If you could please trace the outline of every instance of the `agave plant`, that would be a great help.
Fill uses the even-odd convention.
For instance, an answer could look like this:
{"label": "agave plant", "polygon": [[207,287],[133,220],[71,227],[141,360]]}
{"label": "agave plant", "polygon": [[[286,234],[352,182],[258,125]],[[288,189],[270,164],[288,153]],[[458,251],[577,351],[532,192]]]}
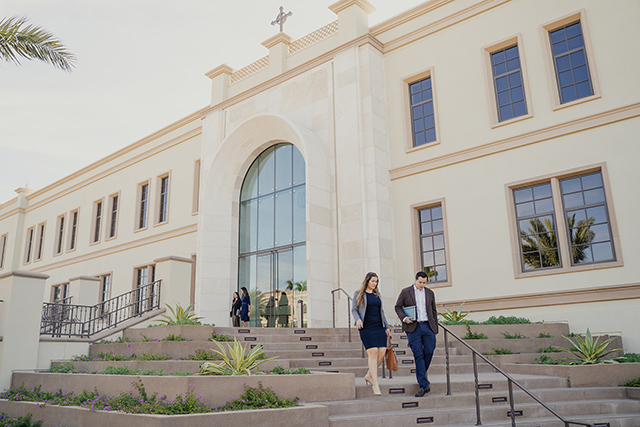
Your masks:
{"label": "agave plant", "polygon": [[200,324],[199,320],[203,317],[196,317],[195,314],[190,312],[193,307],[193,303],[184,309],[180,304],[176,304],[175,310],[170,305],[166,304],[167,308],[170,310],[172,317],[166,315],[162,315],[163,319],[156,320],[166,325],[166,326],[173,325],[198,325]]}
{"label": "agave plant", "polygon": [[577,357],[562,358],[574,364],[583,365],[588,364],[611,363],[619,363],[619,357],[608,360],[603,360],[603,358],[612,353],[624,350],[620,349],[607,350],[608,345],[616,338],[610,338],[599,344],[600,337],[597,337],[594,341],[589,329],[587,327],[586,335],[584,339],[580,336],[576,336],[577,343],[566,336],[562,337],[571,343],[572,347],[571,349],[555,346],[554,347],[560,350],[566,351]]}
{"label": "agave plant", "polygon": [[247,353],[245,353],[245,347],[235,338],[232,344],[221,344],[214,341],[220,350],[211,349],[212,352],[220,357],[221,363],[204,362],[200,364],[200,368],[199,375],[251,375],[252,371],[257,369],[258,366],[268,361],[276,359],[278,357],[267,358],[263,358],[264,354],[262,350],[263,346],[262,344],[257,345]]}
{"label": "agave plant", "polygon": [[439,313],[447,323],[452,324],[456,324],[461,322],[467,315],[471,313],[471,311],[464,313],[462,312],[462,308],[464,305],[464,301],[456,311],[452,311],[443,304],[443,307],[445,311],[444,313]]}

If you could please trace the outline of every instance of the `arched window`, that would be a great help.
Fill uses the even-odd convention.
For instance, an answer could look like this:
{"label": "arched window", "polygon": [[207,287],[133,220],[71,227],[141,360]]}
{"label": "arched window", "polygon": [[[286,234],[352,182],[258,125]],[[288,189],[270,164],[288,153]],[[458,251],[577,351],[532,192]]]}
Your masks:
{"label": "arched window", "polygon": [[239,261],[238,288],[244,286],[248,289],[251,300],[251,325],[270,327],[304,326],[303,313],[306,307],[306,231],[305,208],[305,162],[299,150],[291,144],[281,143],[268,148],[253,163],[246,174],[240,194]]}

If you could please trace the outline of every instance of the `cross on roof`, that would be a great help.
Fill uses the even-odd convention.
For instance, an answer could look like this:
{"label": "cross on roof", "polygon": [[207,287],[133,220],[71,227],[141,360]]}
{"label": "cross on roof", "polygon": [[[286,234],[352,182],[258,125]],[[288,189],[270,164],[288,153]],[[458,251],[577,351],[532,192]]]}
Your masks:
{"label": "cross on roof", "polygon": [[290,10],[289,12],[285,14],[281,5],[279,9],[280,11],[275,20],[271,22],[271,25],[279,24],[280,28],[280,32],[283,32],[283,26],[286,21],[288,17],[292,15],[292,13]]}

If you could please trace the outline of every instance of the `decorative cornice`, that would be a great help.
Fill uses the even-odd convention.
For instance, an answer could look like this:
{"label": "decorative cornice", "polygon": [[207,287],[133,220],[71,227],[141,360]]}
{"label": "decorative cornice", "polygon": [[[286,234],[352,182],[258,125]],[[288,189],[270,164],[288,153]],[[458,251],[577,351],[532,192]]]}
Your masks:
{"label": "decorative cornice", "polygon": [[484,0],[484,1],[452,14],[430,24],[385,43],[384,53],[387,53],[447,28],[508,2],[509,0]]}
{"label": "decorative cornice", "polygon": [[390,170],[391,180],[394,180],[459,163],[498,153],[516,148],[541,142],[624,120],[640,116],[640,102],[626,106],[585,117],[500,140],[463,150],[411,164]]}
{"label": "decorative cornice", "polygon": [[456,0],[433,0],[419,5],[389,19],[375,25],[370,28],[370,32],[375,36],[377,36],[396,27],[430,12],[438,8],[455,1]]}
{"label": "decorative cornice", "polygon": [[231,75],[234,71],[234,69],[229,66],[225,63],[226,64],[222,64],[215,68],[205,73],[205,74],[208,78],[213,79],[219,75],[224,74],[226,74]]}
{"label": "decorative cornice", "polygon": [[2,210],[12,205],[17,203],[18,198],[17,196],[13,198],[2,204],[0,204],[0,210]]}
{"label": "decorative cornice", "polygon": [[356,5],[366,12],[368,15],[376,11],[376,8],[370,3],[366,0],[341,0],[332,4],[328,7],[331,11],[337,14],[343,10],[354,5]]}
{"label": "decorative cornice", "polygon": [[0,275],[0,280],[7,278],[12,276],[17,277],[29,278],[46,280],[50,277],[49,275],[36,272],[32,271],[18,270],[14,270],[1,274]]}
{"label": "decorative cornice", "polygon": [[167,149],[184,142],[192,138],[201,134],[202,130],[201,126],[188,132],[127,160],[111,168],[97,174],[48,197],[28,207],[27,212],[36,209],[49,203],[57,199],[89,185],[105,177],[117,172]]}
{"label": "decorative cornice", "polygon": [[270,49],[274,46],[280,43],[284,43],[288,47],[294,40],[292,37],[283,32],[280,32],[261,43],[264,46],[268,49]]}
{"label": "decorative cornice", "polygon": [[124,148],[89,165],[84,168],[53,183],[27,196],[27,200],[43,195],[57,187],[61,186],[76,178],[80,177],[97,168],[149,143],[182,127],[189,123],[193,122],[200,118],[203,111],[208,107],[205,107],[179,120]]}
{"label": "decorative cornice", "polygon": [[23,208],[18,207],[9,211],[4,214],[0,215],[0,221],[17,214],[25,213],[25,209]]}
{"label": "decorative cornice", "polygon": [[32,270],[38,272],[47,271],[101,257],[151,244],[161,241],[192,233],[197,232],[197,224],[193,224],[170,231],[129,242],[109,248],[57,262],[42,266]]}
{"label": "decorative cornice", "polygon": [[15,193],[20,194],[24,193],[27,195],[28,195],[32,193],[36,191],[35,190],[22,187],[18,187],[20,188],[14,189]]}
{"label": "decorative cornice", "polygon": [[[615,285],[600,287],[547,292],[476,299],[472,300],[446,301],[443,303],[452,306],[457,306],[464,303],[465,310],[470,310],[475,312],[540,307],[573,304],[601,302],[632,299],[636,299],[640,298],[640,283],[630,283],[632,284]],[[444,302],[437,302],[440,305]]]}
{"label": "decorative cornice", "polygon": [[273,78],[255,86],[235,96],[217,104],[201,110],[202,118],[215,111],[227,108],[280,84],[294,77],[310,70],[322,64],[331,60],[338,54],[343,51],[351,48],[369,44],[382,53],[383,49],[383,44],[369,33],[344,44],[321,55],[299,66],[285,72]]}

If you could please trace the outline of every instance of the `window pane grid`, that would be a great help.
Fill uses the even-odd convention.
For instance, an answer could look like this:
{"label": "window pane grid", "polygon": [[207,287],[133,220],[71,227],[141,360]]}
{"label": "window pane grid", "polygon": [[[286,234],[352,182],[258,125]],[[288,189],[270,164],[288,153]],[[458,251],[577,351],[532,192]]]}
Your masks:
{"label": "window pane grid", "polygon": [[601,173],[584,175],[579,177],[566,179],[561,181],[561,187],[565,214],[565,218],[571,246],[573,264],[584,264],[611,261],[615,260],[615,256],[612,235],[608,216],[603,183]]}
{"label": "window pane grid", "polygon": [[148,197],[148,185],[143,185],[141,188],[140,212],[139,224],[139,228],[145,228],[146,226],[147,215]]}
{"label": "window pane grid", "polygon": [[520,243],[521,259],[522,266],[524,271],[557,267],[561,265],[558,247],[554,208],[551,187],[550,183],[513,190]]}
{"label": "window pane grid", "polygon": [[409,85],[411,113],[413,144],[416,147],[436,140],[435,124],[433,102],[433,94],[432,89],[431,76],[418,82],[413,83]]}
{"label": "window pane grid", "polygon": [[168,176],[161,179],[160,205],[159,214],[159,222],[164,222],[167,218],[167,213],[168,191]]}
{"label": "window pane grid", "polygon": [[100,202],[96,204],[96,216],[95,220],[94,237],[93,241],[94,243],[98,241],[99,239],[101,221],[102,207],[102,202]]}
{"label": "window pane grid", "polygon": [[42,253],[44,237],[44,224],[42,224],[38,226],[40,227],[39,228],[38,247],[36,260],[38,260],[42,259]]}
{"label": "window pane grid", "polygon": [[580,22],[578,21],[550,32],[550,41],[551,43],[558,87],[560,92],[561,103],[569,102],[574,100],[593,95],[593,89],[591,85],[589,69],[584,48],[584,41]]}
{"label": "window pane grid", "polygon": [[76,211],[77,212],[73,212],[72,225],[71,231],[70,250],[71,250],[75,249],[77,228],[78,212]]}
{"label": "window pane grid", "polygon": [[518,46],[514,45],[491,54],[492,69],[496,99],[498,110],[499,121],[508,120],[512,118],[527,114],[521,67],[519,56]]}
{"label": "window pane grid", "polygon": [[62,245],[64,229],[64,217],[60,217],[58,235],[57,249],[56,254],[58,254],[62,252]]}
{"label": "window pane grid", "polygon": [[419,210],[418,214],[419,218],[422,266],[423,271],[427,274],[427,280],[430,282],[447,282],[446,260],[442,209],[441,205]]}
{"label": "window pane grid", "polygon": [[116,233],[117,216],[118,204],[118,196],[114,196],[112,199],[112,208],[111,217],[110,228],[109,237],[115,237]]}

